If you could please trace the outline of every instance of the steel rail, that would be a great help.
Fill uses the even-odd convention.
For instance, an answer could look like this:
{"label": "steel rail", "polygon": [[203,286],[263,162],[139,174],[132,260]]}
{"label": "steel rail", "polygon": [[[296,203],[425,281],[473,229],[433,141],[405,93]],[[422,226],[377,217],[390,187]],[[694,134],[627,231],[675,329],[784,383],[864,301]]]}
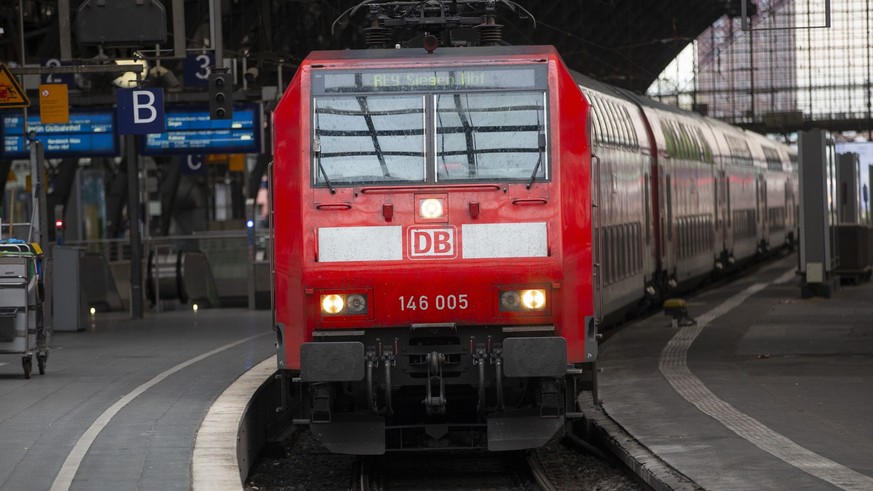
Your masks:
{"label": "steel rail", "polygon": [[553,485],[541,463],[536,451],[531,451],[527,453],[525,458],[533,478],[538,487],[543,491],[558,491],[558,488]]}

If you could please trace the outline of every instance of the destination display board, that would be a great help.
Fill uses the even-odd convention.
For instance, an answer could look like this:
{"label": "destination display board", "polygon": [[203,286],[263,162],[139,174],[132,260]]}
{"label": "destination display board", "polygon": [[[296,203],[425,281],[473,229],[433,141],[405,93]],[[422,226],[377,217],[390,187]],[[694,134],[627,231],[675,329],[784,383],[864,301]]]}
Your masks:
{"label": "destination display board", "polygon": [[544,67],[531,66],[527,67],[498,68],[494,67],[453,69],[449,68],[425,71],[420,70],[344,71],[321,71],[313,73],[313,90],[317,93],[382,92],[445,91],[499,90],[540,88],[546,85],[546,72]]}
{"label": "destination display board", "polygon": [[[108,156],[118,156],[119,149],[114,111],[88,110],[71,110],[68,123],[41,124],[38,112],[27,117],[27,134],[33,132],[36,140],[42,142],[46,158]],[[0,148],[0,159],[25,159],[30,157],[28,142],[25,136],[24,119],[20,113],[5,112],[0,114],[2,118],[2,140],[3,144]]]}
{"label": "destination display board", "polygon": [[140,149],[142,153],[148,155],[225,153],[259,153],[261,139],[260,106],[253,104],[234,106],[232,119],[222,120],[213,120],[209,118],[209,110],[205,107],[168,107],[165,114],[166,124],[166,132],[144,135]]}

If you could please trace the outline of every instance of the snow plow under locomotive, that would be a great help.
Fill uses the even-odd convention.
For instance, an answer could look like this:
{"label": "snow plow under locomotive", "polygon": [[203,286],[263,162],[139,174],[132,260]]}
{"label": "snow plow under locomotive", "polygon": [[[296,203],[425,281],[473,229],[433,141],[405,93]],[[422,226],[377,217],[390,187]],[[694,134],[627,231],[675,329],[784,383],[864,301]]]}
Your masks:
{"label": "snow plow under locomotive", "polygon": [[429,447],[510,450],[542,446],[577,416],[576,400],[581,390],[596,390],[597,329],[602,317],[686,284],[793,238],[796,183],[788,150],[757,135],[646,100],[570,72],[553,47],[435,47],[313,52],[303,61],[274,113],[274,162],[271,175],[275,325],[280,369],[299,405],[296,415],[332,452],[377,455],[387,450]]}

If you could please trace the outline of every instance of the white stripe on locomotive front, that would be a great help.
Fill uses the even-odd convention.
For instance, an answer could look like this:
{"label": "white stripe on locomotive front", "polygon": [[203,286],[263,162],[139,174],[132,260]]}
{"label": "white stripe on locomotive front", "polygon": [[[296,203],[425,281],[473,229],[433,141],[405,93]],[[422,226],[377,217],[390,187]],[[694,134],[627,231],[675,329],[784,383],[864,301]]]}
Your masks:
{"label": "white stripe on locomotive front", "polygon": [[[465,259],[547,257],[548,252],[547,225],[544,221],[531,223],[485,224],[463,224],[461,235],[462,245],[461,257]],[[372,227],[339,227],[318,229],[318,238],[319,262],[380,261],[403,260],[403,245],[402,226],[374,226]]]}
{"label": "white stripe on locomotive front", "polygon": [[371,227],[352,227],[318,228],[318,248],[319,262],[376,261],[402,260],[403,254],[402,226],[373,226]]}
{"label": "white stripe on locomotive front", "polygon": [[546,257],[548,253],[547,227],[545,222],[527,223],[483,224],[462,224],[462,257],[466,259],[485,258],[505,258]]}

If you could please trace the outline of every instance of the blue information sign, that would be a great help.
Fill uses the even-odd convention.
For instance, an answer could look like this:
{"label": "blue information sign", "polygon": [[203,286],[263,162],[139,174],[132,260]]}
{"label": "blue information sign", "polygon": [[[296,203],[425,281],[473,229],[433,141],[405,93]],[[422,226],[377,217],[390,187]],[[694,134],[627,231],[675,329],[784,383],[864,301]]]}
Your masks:
{"label": "blue information sign", "polygon": [[[70,110],[70,123],[52,124],[41,124],[39,113],[28,116],[27,133],[35,133],[35,138],[43,144],[46,158],[67,157],[117,156],[119,152],[114,111],[82,111]],[[22,159],[29,158],[29,150],[21,114],[2,113],[2,134],[3,144],[0,150],[0,159]]]}
{"label": "blue information sign", "polygon": [[[75,79],[74,74],[52,74],[50,73],[43,76],[43,83],[48,84],[66,84],[69,89],[75,89]],[[70,62],[62,62],[56,58],[51,58],[46,61],[45,66],[48,67],[70,66]]]}
{"label": "blue information sign", "polygon": [[140,148],[142,153],[148,155],[161,154],[260,153],[260,106],[248,105],[234,106],[232,119],[224,120],[211,120],[208,108],[203,107],[185,108],[168,108],[166,112],[166,131],[162,133],[154,133],[146,135]]}
{"label": "blue information sign", "polygon": [[200,154],[188,154],[184,159],[184,164],[182,168],[182,174],[197,174],[202,173],[206,170],[206,165],[204,156]]}
{"label": "blue information sign", "polygon": [[158,88],[142,89],[116,89],[116,98],[117,104],[116,109],[118,120],[118,133],[123,134],[146,134],[165,130],[163,89]]}
{"label": "blue information sign", "polygon": [[186,56],[183,67],[183,82],[186,87],[206,87],[208,83],[210,71],[215,64],[214,52],[210,51],[199,53],[191,53]]}

